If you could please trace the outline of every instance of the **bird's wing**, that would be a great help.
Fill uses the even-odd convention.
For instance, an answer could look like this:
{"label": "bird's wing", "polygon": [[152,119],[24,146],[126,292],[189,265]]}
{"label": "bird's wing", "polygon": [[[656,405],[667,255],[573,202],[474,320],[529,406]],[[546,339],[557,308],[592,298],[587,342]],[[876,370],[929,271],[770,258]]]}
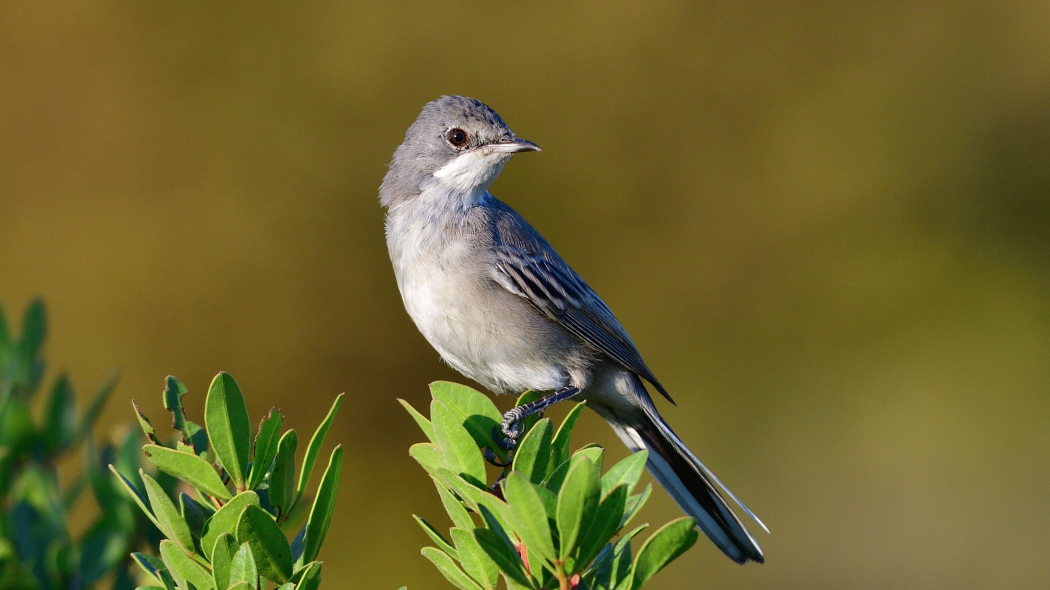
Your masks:
{"label": "bird's wing", "polygon": [[627,333],[606,305],[578,274],[547,247],[546,251],[517,247],[504,243],[496,245],[495,280],[509,291],[525,299],[548,317],[557,322],[584,342],[650,382],[664,396],[673,403],[672,399],[647,366]]}

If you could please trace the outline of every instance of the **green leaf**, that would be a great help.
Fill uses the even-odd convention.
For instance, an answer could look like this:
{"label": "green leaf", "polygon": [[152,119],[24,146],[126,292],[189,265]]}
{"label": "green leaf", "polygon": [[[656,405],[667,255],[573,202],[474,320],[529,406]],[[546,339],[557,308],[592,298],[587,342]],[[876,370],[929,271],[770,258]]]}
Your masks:
{"label": "green leaf", "polygon": [[210,552],[213,577],[217,588],[224,589],[230,587],[230,575],[232,564],[232,560],[238,551],[238,546],[233,536],[229,533],[225,532],[217,536]]}
{"label": "green leaf", "polygon": [[132,403],[138,420],[148,440],[154,444],[161,444],[150,421],[140,409],[134,399]]}
{"label": "green leaf", "polygon": [[254,489],[258,487],[272,464],[277,452],[280,438],[280,430],[283,424],[283,415],[275,408],[271,408],[267,415],[261,420],[254,444],[254,457],[247,486],[248,489]]}
{"label": "green leaf", "polygon": [[192,553],[195,549],[192,535],[188,525],[181,515],[179,511],[160,485],[140,468],[139,474],[143,481],[149,501],[157,520],[158,527],[167,538],[178,543],[186,551]]}
{"label": "green leaf", "polygon": [[648,453],[645,449],[631,454],[608,470],[601,480],[601,492],[603,497],[620,484],[628,485],[628,494],[632,491],[640,478],[647,460]]}
{"label": "green leaf", "polygon": [[255,586],[246,581],[242,581],[234,584],[231,584],[227,590],[254,590]]}
{"label": "green leaf", "polygon": [[551,456],[551,445],[553,434],[552,420],[545,418],[537,423],[523,438],[515,454],[513,465],[513,470],[523,474],[533,483],[540,484],[546,477]]}
{"label": "green leaf", "polygon": [[77,432],[77,416],[75,404],[75,395],[67,376],[63,373],[58,377],[53,386],[46,410],[42,433],[46,450],[51,454],[56,454],[62,451],[75,439]]}
{"label": "green leaf", "polygon": [[618,539],[614,545],[606,545],[594,562],[586,576],[592,578],[593,586],[618,590],[630,590],[631,576],[631,540],[649,525],[641,525]]}
{"label": "green leaf", "polygon": [[257,566],[263,577],[278,583],[285,583],[292,574],[292,556],[288,542],[271,515],[259,507],[250,505],[242,512],[237,530],[237,541],[243,543],[248,543],[256,560]]}
{"label": "green leaf", "polygon": [[7,355],[13,343],[12,343],[8,326],[2,306],[0,306],[0,366],[6,365],[6,360],[5,355]]}
{"label": "green leaf", "polygon": [[535,556],[552,563],[557,560],[547,516],[547,511],[535,486],[523,475],[513,471],[503,484],[504,496],[511,508],[510,516],[515,531],[528,548],[530,557]]}
{"label": "green leaf", "polygon": [[204,493],[222,500],[229,500],[232,496],[211,464],[195,454],[177,451],[166,447],[151,444],[147,444],[143,448],[149,459],[158,469],[187,483]]}
{"label": "green leaf", "polygon": [[340,393],[336,398],[328,413],[313,435],[308,445],[303,464],[301,468],[299,481],[296,490],[295,499],[292,504],[293,508],[302,497],[308,485],[315,464],[326,436],[342,403],[345,393]]}
{"label": "green leaf", "polygon": [[293,429],[286,432],[281,438],[278,444],[278,449],[269,479],[269,501],[271,505],[279,509],[279,516],[283,522],[288,517],[294,496],[295,456],[297,445],[297,432]]}
{"label": "green leaf", "polygon": [[213,547],[220,536],[225,533],[235,535],[241,514],[248,506],[260,506],[260,497],[253,491],[246,491],[235,496],[212,515],[205,524],[201,536],[201,544],[205,551]]}
{"label": "green leaf", "polygon": [[160,523],[149,506],[150,506],[148,499],[134,484],[123,475],[110,463],[109,469],[116,475],[120,482],[143,512],[153,523],[158,529],[162,529]]}
{"label": "green leaf", "polygon": [[447,540],[441,534],[436,528],[423,518],[417,515],[412,516],[432,541],[443,551],[455,559],[460,559],[458,552],[454,546]]}
{"label": "green leaf", "polygon": [[90,431],[101,412],[110,395],[115,388],[119,378],[119,373],[114,373],[103,384],[85,410],[80,420],[76,438],[78,441],[83,439],[90,434]]}
{"label": "green leaf", "polygon": [[132,552],[131,556],[136,564],[147,574],[154,577],[158,577],[158,571],[162,569],[166,569],[166,567],[161,559],[149,554],[137,552]]}
{"label": "green leaf", "polygon": [[[180,508],[180,512],[189,527],[194,538],[199,541],[207,516],[212,513],[186,493],[179,493]],[[200,552],[203,556],[203,551]]]}
{"label": "green leaf", "polygon": [[181,398],[187,394],[188,390],[180,380],[173,376],[169,375],[165,381],[165,389],[162,394],[163,398],[164,406],[172,415],[172,426],[176,431],[184,432],[186,423],[185,412]]}
{"label": "green leaf", "polygon": [[517,551],[505,536],[500,536],[496,531],[486,528],[475,528],[473,532],[477,543],[493,561],[503,573],[516,582],[524,586],[531,587],[528,575]]}
{"label": "green leaf", "polygon": [[427,437],[430,442],[434,442],[434,434],[433,427],[430,421],[413,407],[406,401],[400,398],[396,399],[408,412]]}
{"label": "green leaf", "polygon": [[303,569],[296,586],[296,590],[319,590],[321,579],[321,573],[322,563],[314,561],[307,564]]}
{"label": "green leaf", "polygon": [[45,307],[42,299],[33,299],[27,308],[23,317],[22,337],[19,347],[21,357],[26,360],[35,359],[47,335],[47,320]]}
{"label": "green leaf", "polygon": [[230,584],[234,585],[240,582],[244,582],[253,588],[257,588],[258,580],[258,573],[257,566],[248,543],[243,543],[238,550],[231,561],[230,572]]}
{"label": "green leaf", "polygon": [[430,443],[415,443],[409,449],[409,455],[414,459],[431,475],[435,475],[440,468],[445,468],[445,458],[441,450],[437,445]]}
{"label": "green leaf", "polygon": [[566,416],[554,437],[551,447],[551,459],[548,466],[548,475],[569,459],[569,446],[571,442],[571,436],[579,417],[587,402],[580,402],[574,406]]}
{"label": "green leaf", "polygon": [[169,572],[180,587],[186,587],[187,582],[193,584],[198,590],[215,589],[214,581],[207,570],[188,556],[177,544],[166,539],[161,541],[159,547],[161,556]]}
{"label": "green leaf", "polygon": [[627,494],[626,486],[622,485],[614,489],[599,505],[593,518],[583,523],[577,543],[579,550],[576,561],[580,564],[586,564],[592,561],[618,530],[624,510]]}
{"label": "green leaf", "polygon": [[574,453],[573,452],[573,457],[578,456],[582,456],[593,462],[601,471],[603,465],[604,453],[604,449],[600,446],[596,444],[590,444],[583,447]]}
{"label": "green leaf", "polygon": [[461,423],[474,439],[478,448],[490,448],[504,462],[508,456],[508,451],[493,440],[493,430],[502,423],[502,415],[488,396],[470,387],[460,384],[444,381],[431,383],[430,390],[433,398],[443,402],[455,413],[459,415]]}
{"label": "green leaf", "polygon": [[433,400],[431,406],[431,414],[438,446],[440,447],[447,466],[455,472],[464,476],[472,483],[480,488],[484,488],[486,479],[484,459],[474,440],[463,426],[457,414],[444,403],[438,400]]}
{"label": "green leaf", "polygon": [[205,427],[210,441],[210,445],[220,463],[230,475],[239,490],[244,490],[246,468],[249,461],[251,442],[251,426],[244,399],[239,387],[231,375],[225,372],[220,372],[211,383],[205,403]]}
{"label": "green leaf", "polygon": [[327,533],[333,514],[338,491],[339,482],[343,460],[343,448],[341,444],[333,450],[328,466],[323,475],[309,517],[306,527],[304,557],[306,562],[313,561],[317,557],[321,546]]}
{"label": "green leaf", "polygon": [[591,520],[599,504],[600,473],[595,465],[585,458],[580,457],[573,460],[567,476],[558,495],[556,518],[559,534],[560,544],[559,557],[563,561],[573,554],[582,524]]}
{"label": "green leaf", "polygon": [[471,529],[475,526],[473,520],[460,501],[447,490],[437,479],[432,477],[434,483],[442,502],[454,525],[454,526],[465,529]]}
{"label": "green leaf", "polygon": [[453,527],[450,532],[456,547],[462,567],[468,574],[484,588],[495,588],[498,582],[499,571],[496,562],[490,558],[477,542],[473,533],[473,528],[467,530]]}
{"label": "green leaf", "polygon": [[483,590],[480,586],[468,577],[455,563],[447,554],[437,549],[430,547],[425,547],[421,550],[421,554],[432,562],[449,582],[462,590]]}
{"label": "green leaf", "polygon": [[682,517],[666,524],[650,536],[642,546],[634,560],[632,590],[639,588],[661,569],[689,549],[696,541],[698,537],[695,518],[690,517]]}
{"label": "green leaf", "polygon": [[187,420],[185,424],[184,435],[184,442],[179,440],[179,444],[187,445],[193,453],[210,462],[212,458],[209,453],[209,445],[208,436],[204,429],[198,424]]}
{"label": "green leaf", "polygon": [[641,493],[630,496],[625,505],[624,515],[620,524],[621,528],[633,519],[645,504],[650,496],[652,489],[652,485],[650,482]]}
{"label": "green leaf", "polygon": [[[56,559],[60,562],[63,573],[74,568],[79,572],[79,581],[87,588],[93,586],[96,581],[115,569],[128,555],[133,535],[133,527],[118,518],[99,518],[79,541],[79,551],[71,552],[70,547],[62,545],[63,549],[55,554]],[[49,551],[60,546],[53,544]],[[79,553],[78,561],[75,553]]]}

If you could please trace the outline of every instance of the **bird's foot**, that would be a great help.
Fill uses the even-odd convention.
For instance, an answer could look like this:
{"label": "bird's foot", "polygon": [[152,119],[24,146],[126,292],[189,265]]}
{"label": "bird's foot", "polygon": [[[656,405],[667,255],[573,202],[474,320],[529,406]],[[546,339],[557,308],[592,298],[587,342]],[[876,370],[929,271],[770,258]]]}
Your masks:
{"label": "bird's foot", "polygon": [[483,450],[483,455],[488,463],[496,467],[502,468],[510,466],[513,462],[512,458],[508,458],[505,462],[501,460],[491,448],[485,447]]}

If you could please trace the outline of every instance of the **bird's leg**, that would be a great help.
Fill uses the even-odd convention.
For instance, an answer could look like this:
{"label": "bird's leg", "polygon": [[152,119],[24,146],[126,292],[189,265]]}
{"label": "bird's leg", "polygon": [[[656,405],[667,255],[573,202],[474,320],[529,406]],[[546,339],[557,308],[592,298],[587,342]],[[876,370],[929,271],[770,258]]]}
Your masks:
{"label": "bird's leg", "polygon": [[538,400],[512,409],[503,415],[503,420],[498,432],[493,432],[495,440],[507,449],[514,449],[517,445],[517,440],[521,433],[520,423],[526,418],[542,411],[556,403],[571,398],[580,393],[580,389],[573,386],[567,386]]}

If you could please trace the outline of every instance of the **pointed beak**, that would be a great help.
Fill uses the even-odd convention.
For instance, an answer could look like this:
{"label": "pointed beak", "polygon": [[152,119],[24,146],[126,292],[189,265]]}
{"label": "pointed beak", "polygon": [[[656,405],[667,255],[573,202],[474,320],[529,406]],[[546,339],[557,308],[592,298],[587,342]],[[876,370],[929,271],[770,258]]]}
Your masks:
{"label": "pointed beak", "polygon": [[512,137],[503,139],[498,142],[489,144],[487,147],[493,151],[505,153],[512,153],[536,151],[541,151],[540,147],[532,142],[521,138]]}

